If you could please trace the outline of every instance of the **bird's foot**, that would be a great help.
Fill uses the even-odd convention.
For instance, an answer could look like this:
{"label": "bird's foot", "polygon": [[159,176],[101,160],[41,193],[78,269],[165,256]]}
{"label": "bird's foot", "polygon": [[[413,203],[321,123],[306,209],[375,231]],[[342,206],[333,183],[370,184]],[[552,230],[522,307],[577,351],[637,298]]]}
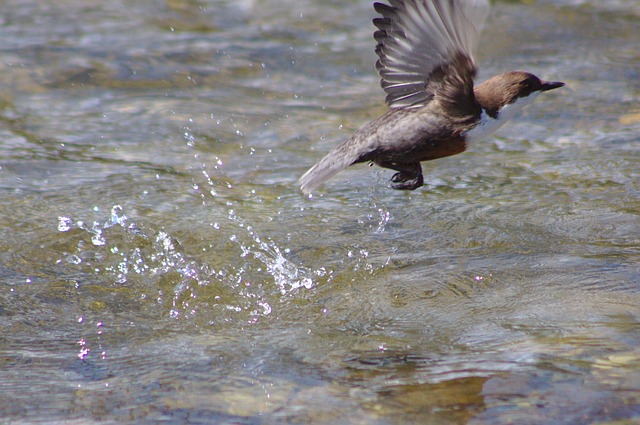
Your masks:
{"label": "bird's foot", "polygon": [[391,181],[392,182],[391,187],[397,190],[414,190],[424,185],[423,174],[413,175],[408,175],[402,172],[398,172],[392,176]]}

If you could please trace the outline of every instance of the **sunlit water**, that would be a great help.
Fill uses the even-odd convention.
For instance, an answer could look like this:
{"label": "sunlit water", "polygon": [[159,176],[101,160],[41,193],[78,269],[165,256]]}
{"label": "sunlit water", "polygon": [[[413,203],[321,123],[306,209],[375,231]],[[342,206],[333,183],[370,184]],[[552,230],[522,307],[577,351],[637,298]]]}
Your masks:
{"label": "sunlit water", "polygon": [[297,178],[331,148],[385,109],[373,66],[372,9],[369,1],[199,1],[97,2],[9,0],[2,6],[0,61],[0,423],[484,423],[621,423],[640,419],[640,105],[640,8],[636,1],[496,1],[480,48],[481,79],[509,69],[525,69],[568,86],[544,96],[496,135],[463,154],[425,164],[425,187],[409,194],[388,189],[389,172],[359,165],[335,177],[310,199],[298,192]]}

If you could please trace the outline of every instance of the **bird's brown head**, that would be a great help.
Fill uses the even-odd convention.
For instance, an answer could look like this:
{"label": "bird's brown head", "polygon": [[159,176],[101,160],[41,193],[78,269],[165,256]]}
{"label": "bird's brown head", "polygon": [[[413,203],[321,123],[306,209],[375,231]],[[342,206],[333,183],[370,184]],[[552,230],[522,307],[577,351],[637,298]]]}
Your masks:
{"label": "bird's brown head", "polygon": [[522,71],[512,71],[494,77],[475,87],[474,92],[476,99],[484,109],[486,109],[490,116],[496,117],[503,107],[514,103],[520,99],[534,97],[541,92],[547,91],[562,87],[566,84],[562,82],[550,82],[542,80],[533,74]]}

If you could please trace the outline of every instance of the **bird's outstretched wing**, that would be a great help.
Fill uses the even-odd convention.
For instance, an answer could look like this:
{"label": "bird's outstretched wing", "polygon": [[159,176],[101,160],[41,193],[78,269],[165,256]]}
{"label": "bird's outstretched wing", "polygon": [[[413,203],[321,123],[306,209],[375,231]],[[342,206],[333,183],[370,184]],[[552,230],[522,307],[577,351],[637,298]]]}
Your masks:
{"label": "bird's outstretched wing", "polygon": [[[456,90],[472,90],[473,81],[476,71],[476,65],[473,57],[478,43],[480,32],[489,12],[489,0],[388,0],[389,5],[375,2],[374,8],[383,17],[374,19],[373,23],[379,29],[373,34],[377,43],[376,52],[379,57],[376,66],[381,78],[381,85],[387,94],[386,101],[390,108],[424,107],[442,88],[445,95],[461,96]],[[442,87],[450,83],[455,85],[463,82],[466,87]]]}

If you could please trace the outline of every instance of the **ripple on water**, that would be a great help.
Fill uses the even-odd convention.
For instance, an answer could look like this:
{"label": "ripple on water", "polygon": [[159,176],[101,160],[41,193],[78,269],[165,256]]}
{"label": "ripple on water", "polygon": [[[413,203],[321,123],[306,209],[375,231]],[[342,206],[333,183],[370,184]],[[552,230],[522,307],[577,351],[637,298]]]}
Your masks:
{"label": "ripple on water", "polygon": [[567,82],[567,89],[544,98],[490,139],[463,154],[425,164],[426,187],[409,194],[388,189],[389,172],[361,166],[344,171],[310,199],[299,194],[295,180],[323,154],[385,108],[375,75],[370,3],[350,2],[235,1],[97,2],[8,0],[3,2],[0,74],[0,216],[1,414],[10,421],[126,421],[358,423],[436,422],[447,423],[607,422],[638,418],[638,205],[637,1],[583,1],[497,2],[479,56],[482,78],[515,66]]}

